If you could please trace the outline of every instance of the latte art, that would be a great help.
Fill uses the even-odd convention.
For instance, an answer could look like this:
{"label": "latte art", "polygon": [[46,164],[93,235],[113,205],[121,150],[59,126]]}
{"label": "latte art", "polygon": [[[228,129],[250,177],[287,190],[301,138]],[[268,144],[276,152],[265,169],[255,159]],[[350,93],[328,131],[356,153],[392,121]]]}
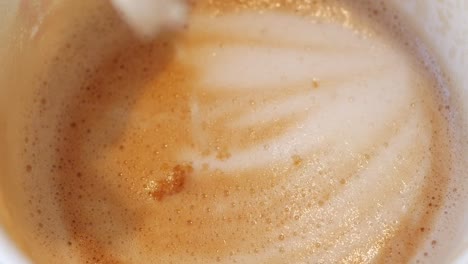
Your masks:
{"label": "latte art", "polygon": [[[52,162],[40,162],[36,156],[29,157],[35,165],[29,173],[51,173],[52,199],[64,227],[57,240],[67,240],[73,261],[93,263],[398,263],[410,261],[421,246],[442,201],[450,158],[444,100],[440,94],[440,84],[431,76],[434,72],[408,43],[404,45],[383,30],[385,24],[365,27],[367,21],[379,20],[377,8],[369,13],[378,17],[359,19],[360,8],[339,2],[308,4],[304,1],[279,1],[267,6],[265,1],[225,2],[202,1],[194,5],[187,27],[177,35],[164,36],[152,43],[142,44],[126,38],[104,57],[94,71],[81,69],[85,77],[75,92],[57,113],[46,107],[41,118],[49,121],[53,136],[38,143]],[[36,220],[42,227],[50,221],[38,216]],[[58,263],[63,260],[56,255],[50,258]],[[34,206],[46,210],[39,200]],[[126,32],[123,28],[116,28],[117,33]]]}

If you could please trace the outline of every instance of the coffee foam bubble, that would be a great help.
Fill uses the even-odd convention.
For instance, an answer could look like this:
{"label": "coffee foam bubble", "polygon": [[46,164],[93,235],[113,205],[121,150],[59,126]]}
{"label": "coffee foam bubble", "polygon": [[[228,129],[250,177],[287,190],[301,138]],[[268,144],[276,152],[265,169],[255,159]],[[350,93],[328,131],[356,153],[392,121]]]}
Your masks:
{"label": "coffee foam bubble", "polygon": [[[413,49],[393,39],[378,22],[371,28],[367,19],[378,20],[387,9],[383,4],[353,6],[348,3],[322,1],[312,4],[301,1],[247,1],[240,4],[233,1],[201,1],[194,5],[187,29],[175,35],[164,35],[153,43],[142,43],[125,36],[97,60],[77,37],[62,54],[80,62],[68,67],[82,76],[62,103],[38,100],[37,105],[43,110],[31,116],[50,126],[33,125],[32,135],[40,133],[43,140],[28,140],[28,175],[50,174],[49,187],[33,189],[34,179],[26,187],[32,195],[47,197],[58,209],[47,214],[62,219],[65,231],[52,242],[40,230],[36,239],[69,246],[72,259],[95,263],[189,262],[252,263],[314,262],[405,262],[412,258],[433,226],[433,221],[444,201],[451,159],[443,97],[435,94],[443,89],[423,64],[427,58],[410,55]],[[109,27],[121,34],[129,30],[117,22],[115,13],[100,13],[103,22],[99,30],[86,32],[87,40],[106,32],[104,37],[115,38]],[[38,94],[61,88],[66,80],[55,75]],[[31,206],[42,212],[51,206],[40,199],[32,199]],[[55,230],[44,217],[34,215],[42,229]],[[52,262],[64,261],[59,255]],[[363,12],[370,17],[364,19],[359,16]]]}

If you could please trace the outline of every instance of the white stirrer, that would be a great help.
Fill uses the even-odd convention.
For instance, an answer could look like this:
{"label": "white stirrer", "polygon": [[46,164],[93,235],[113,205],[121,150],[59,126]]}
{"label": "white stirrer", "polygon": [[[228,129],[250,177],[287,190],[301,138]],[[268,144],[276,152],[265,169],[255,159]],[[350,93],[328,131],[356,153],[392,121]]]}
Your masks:
{"label": "white stirrer", "polygon": [[164,29],[169,28],[175,28],[184,24],[186,19],[188,8],[185,0],[110,0],[115,7],[122,15],[124,19],[139,36],[153,38]]}

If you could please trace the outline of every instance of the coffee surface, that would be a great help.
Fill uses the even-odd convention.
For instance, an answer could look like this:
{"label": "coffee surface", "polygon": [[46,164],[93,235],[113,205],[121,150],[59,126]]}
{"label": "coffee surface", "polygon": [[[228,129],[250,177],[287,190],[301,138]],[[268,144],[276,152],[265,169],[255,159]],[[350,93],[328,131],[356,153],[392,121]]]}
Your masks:
{"label": "coffee surface", "polygon": [[[67,257],[52,254],[51,261],[76,261],[82,263],[399,263],[411,261],[422,246],[444,201],[449,167],[451,162],[447,113],[450,109],[443,99],[444,86],[420,43],[406,36],[398,21],[384,4],[349,1],[254,1],[196,1],[187,26],[179,32],[168,32],[151,42],[138,41],[106,4],[84,4],[80,8],[94,10],[61,51],[63,55],[52,59],[48,77],[41,80],[25,142],[25,172],[33,179],[24,185],[31,197],[32,221],[38,228],[34,238],[51,247],[58,243],[68,246]],[[51,99],[55,92],[64,94],[65,100]],[[70,72],[76,75],[75,81],[69,81]],[[39,185],[33,178],[42,178]]]}

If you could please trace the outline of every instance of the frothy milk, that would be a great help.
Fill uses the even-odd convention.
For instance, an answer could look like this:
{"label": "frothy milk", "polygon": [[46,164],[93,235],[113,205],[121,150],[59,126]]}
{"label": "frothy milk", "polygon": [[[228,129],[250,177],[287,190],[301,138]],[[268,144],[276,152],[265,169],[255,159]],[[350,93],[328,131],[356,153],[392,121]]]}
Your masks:
{"label": "frothy milk", "polygon": [[[189,23],[182,32],[165,34],[152,43],[142,43],[135,39],[106,4],[81,4],[80,8],[101,11],[92,13],[60,51],[61,56],[50,60],[50,70],[41,79],[25,140],[25,172],[30,178],[24,186],[31,195],[32,225],[37,227],[33,237],[45,248],[63,247],[63,252],[42,253],[49,263],[77,262],[96,263],[396,263],[416,261],[444,201],[451,160],[450,150],[449,107],[444,100],[445,87],[422,45],[408,36],[384,4],[341,1],[200,1],[193,3]],[[56,90],[56,99],[49,97]]]}

